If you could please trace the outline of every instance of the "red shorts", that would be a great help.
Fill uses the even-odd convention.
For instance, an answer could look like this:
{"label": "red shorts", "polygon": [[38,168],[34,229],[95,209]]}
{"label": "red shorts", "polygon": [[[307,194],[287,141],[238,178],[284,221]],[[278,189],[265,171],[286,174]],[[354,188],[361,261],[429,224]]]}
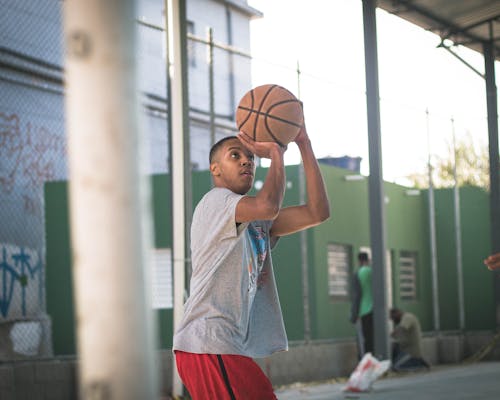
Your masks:
{"label": "red shorts", "polygon": [[228,400],[240,399],[257,400],[277,400],[271,382],[256,363],[249,357],[237,355],[197,354],[179,351],[175,351],[177,369],[182,380],[193,400],[207,399]]}

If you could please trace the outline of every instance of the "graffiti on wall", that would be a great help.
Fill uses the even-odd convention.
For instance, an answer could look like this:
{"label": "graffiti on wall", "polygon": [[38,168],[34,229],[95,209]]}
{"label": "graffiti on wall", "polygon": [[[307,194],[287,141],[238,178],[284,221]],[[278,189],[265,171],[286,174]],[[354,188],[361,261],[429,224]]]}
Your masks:
{"label": "graffiti on wall", "polygon": [[43,257],[45,245],[44,230],[44,220],[43,185],[46,181],[65,178],[66,172],[65,139],[61,123],[55,116],[32,112],[24,120],[19,114],[0,111],[0,199],[2,220],[0,226],[0,321],[38,316],[44,311],[44,261]]}
{"label": "graffiti on wall", "polygon": [[0,111],[0,195],[5,196],[16,194],[21,197],[22,205],[25,213],[41,216],[42,210],[40,199],[43,182],[63,178],[66,173],[65,163],[66,153],[64,136],[53,132],[45,126],[29,121],[22,123],[17,113],[7,114]]}
{"label": "graffiti on wall", "polygon": [[35,250],[10,244],[0,244],[0,319],[8,319],[29,317],[38,315],[43,308],[43,269],[41,257]]}

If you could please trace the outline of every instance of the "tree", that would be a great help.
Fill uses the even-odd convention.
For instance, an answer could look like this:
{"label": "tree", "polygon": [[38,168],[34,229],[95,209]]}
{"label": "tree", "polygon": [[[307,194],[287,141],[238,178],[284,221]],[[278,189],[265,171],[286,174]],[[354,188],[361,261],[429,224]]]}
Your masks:
{"label": "tree", "polygon": [[[456,156],[456,171],[458,186],[464,186],[469,185],[481,187],[488,190],[489,188],[489,155],[487,146],[479,146],[475,145],[471,134],[467,133],[465,137],[457,141],[455,152],[453,147],[453,143],[448,143],[448,154],[444,157],[437,156],[433,163],[433,183],[434,187],[439,188],[453,187],[455,184],[454,172],[455,158]],[[415,173],[408,176],[408,179],[418,188],[427,188],[429,185],[428,172],[423,173]]]}

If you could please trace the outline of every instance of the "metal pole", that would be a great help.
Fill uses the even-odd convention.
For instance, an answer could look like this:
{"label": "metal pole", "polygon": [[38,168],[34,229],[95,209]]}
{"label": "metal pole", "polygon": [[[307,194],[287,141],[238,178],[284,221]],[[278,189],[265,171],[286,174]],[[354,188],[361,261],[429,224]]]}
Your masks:
{"label": "metal pole", "polygon": [[154,330],[147,267],[147,255],[151,245],[151,230],[149,206],[149,190],[139,164],[144,159],[140,153],[142,135],[140,131],[137,68],[136,9],[134,0],[85,1],[67,0],[64,4],[64,14],[66,49],[66,120],[68,133],[70,182],[70,205],[78,338],[80,399],[158,399],[156,366],[154,360]]}
{"label": "metal pole", "polygon": [[385,226],[385,218],[381,147],[380,114],[378,76],[377,38],[376,27],[376,0],[363,0],[364,41],[365,55],[366,88],[370,171],[369,182],[370,228],[373,267],[372,280],[374,312],[375,355],[386,360],[389,356],[388,316],[386,291],[385,244],[386,237]]}
{"label": "metal pole", "polygon": [[[499,176],[500,172],[499,151],[498,126],[497,99],[497,89],[495,81],[495,58],[493,42],[491,39],[483,45],[485,62],[485,75],[486,85],[488,125],[490,172],[490,203],[491,225],[491,249],[492,253],[500,252],[500,180]],[[496,311],[496,325],[500,330],[500,272],[498,271],[493,274],[494,284],[494,292]],[[490,30],[490,37],[494,36]]]}
{"label": "metal pole", "polygon": [[208,68],[209,74],[208,78],[209,82],[209,102],[210,124],[210,148],[214,145],[216,141],[215,134],[215,104],[214,81],[214,54],[213,33],[213,29],[208,27]]}
{"label": "metal pole", "polygon": [[[229,108],[231,111],[234,120],[234,115],[236,107],[235,100],[236,91],[235,88],[235,69],[234,54],[230,51],[227,52],[228,58],[229,80]],[[226,6],[226,21],[227,31],[228,45],[232,46],[234,42],[233,39],[233,34],[232,25],[233,27],[232,18],[232,12],[229,6]]]}
{"label": "metal pole", "polygon": [[[304,321],[304,338],[305,342],[309,342],[311,338],[310,308],[309,295],[309,283],[308,260],[307,230],[302,230],[300,233],[301,268],[302,274],[302,290]],[[298,170],[299,188],[299,198],[300,204],[304,204],[306,196],[306,189],[304,167],[301,159]],[[301,71],[300,70],[299,61],[297,61],[297,94],[300,100],[301,85],[300,78]]]}
{"label": "metal pole", "polygon": [[[190,225],[189,220],[190,198],[189,139],[186,78],[186,62],[185,43],[186,34],[185,27],[185,0],[166,0],[169,74],[171,109],[169,113],[171,130],[172,184],[173,234],[174,313],[173,318],[173,327],[175,333],[183,316],[186,279],[186,270],[188,262],[187,252],[188,234],[186,227]],[[173,396],[181,396],[183,392],[183,386],[176,370],[174,357],[173,376]]]}
{"label": "metal pole", "polygon": [[437,255],[436,234],[434,192],[432,174],[433,173],[431,155],[431,146],[429,120],[429,110],[426,108],[426,124],[427,132],[428,154],[428,181],[429,187],[428,191],[429,213],[430,246],[431,254],[432,287],[433,297],[433,312],[434,332],[440,332],[440,319],[438,273]]}
{"label": "metal pole", "polygon": [[463,275],[462,243],[461,236],[461,227],[460,202],[459,185],[457,175],[457,166],[458,158],[457,156],[456,139],[454,121],[453,117],[451,120],[454,156],[454,165],[453,169],[454,181],[454,209],[455,231],[457,279],[458,291],[459,322],[459,326],[462,331],[465,329],[465,309],[464,298]]}

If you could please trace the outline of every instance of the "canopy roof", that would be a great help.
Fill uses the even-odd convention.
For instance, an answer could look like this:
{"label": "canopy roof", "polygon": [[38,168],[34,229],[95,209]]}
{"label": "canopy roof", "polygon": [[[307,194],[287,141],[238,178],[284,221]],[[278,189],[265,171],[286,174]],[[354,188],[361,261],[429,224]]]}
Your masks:
{"label": "canopy roof", "polygon": [[452,40],[453,45],[462,45],[475,50],[483,54],[483,43],[492,40],[494,45],[495,59],[500,61],[500,0],[494,0],[379,0],[377,4],[378,7],[398,16],[415,24],[440,36],[442,40],[442,44],[447,46],[446,39]]}

